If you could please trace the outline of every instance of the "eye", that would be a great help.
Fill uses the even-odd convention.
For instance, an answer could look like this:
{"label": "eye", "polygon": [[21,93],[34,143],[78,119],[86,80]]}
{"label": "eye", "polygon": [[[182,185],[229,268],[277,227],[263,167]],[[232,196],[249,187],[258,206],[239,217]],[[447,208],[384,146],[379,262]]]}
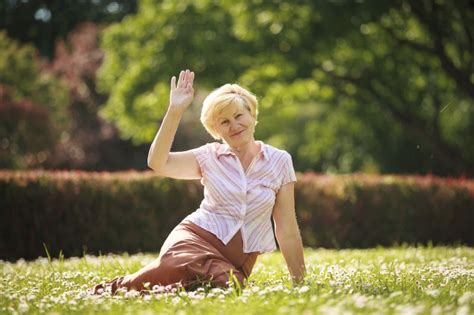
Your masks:
{"label": "eye", "polygon": [[242,114],[238,114],[234,117],[239,118],[241,115],[242,117]]}
{"label": "eye", "polygon": [[227,124],[228,122],[228,120],[225,120],[221,122],[221,125]]}

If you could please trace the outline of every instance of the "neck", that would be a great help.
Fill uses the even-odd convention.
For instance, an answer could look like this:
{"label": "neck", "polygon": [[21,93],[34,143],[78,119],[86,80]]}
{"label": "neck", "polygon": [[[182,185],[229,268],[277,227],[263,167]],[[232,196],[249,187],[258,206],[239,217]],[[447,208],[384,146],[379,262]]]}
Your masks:
{"label": "neck", "polygon": [[238,146],[232,146],[228,144],[230,148],[236,155],[240,157],[249,156],[253,156],[259,152],[259,145],[253,138],[252,140],[248,142]]}

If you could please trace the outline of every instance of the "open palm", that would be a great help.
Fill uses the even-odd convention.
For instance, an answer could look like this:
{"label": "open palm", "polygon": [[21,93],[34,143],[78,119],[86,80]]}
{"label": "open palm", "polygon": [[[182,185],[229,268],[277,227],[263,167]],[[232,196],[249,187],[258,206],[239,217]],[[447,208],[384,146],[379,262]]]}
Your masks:
{"label": "open palm", "polygon": [[183,111],[187,109],[192,102],[194,95],[193,83],[194,77],[194,72],[188,70],[184,71],[181,71],[179,75],[178,81],[176,84],[176,78],[174,75],[171,79],[170,104],[170,106],[177,108]]}

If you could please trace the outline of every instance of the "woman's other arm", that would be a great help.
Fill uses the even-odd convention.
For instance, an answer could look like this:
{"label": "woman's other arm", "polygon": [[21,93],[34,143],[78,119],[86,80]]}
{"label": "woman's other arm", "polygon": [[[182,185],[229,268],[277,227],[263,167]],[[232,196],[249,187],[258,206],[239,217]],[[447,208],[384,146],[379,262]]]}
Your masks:
{"label": "woman's other arm", "polygon": [[294,196],[294,182],[292,182],[282,186],[277,194],[275,205],[273,211],[273,216],[275,227],[276,237],[281,251],[284,257],[293,281],[297,283],[301,282],[304,278],[306,272],[305,267],[302,241],[296,218]]}
{"label": "woman's other arm", "polygon": [[182,115],[192,102],[194,94],[193,86],[194,72],[187,70],[180,72],[177,84],[175,75],[171,78],[170,103],[167,112],[153,141],[149,150],[147,162],[148,166],[160,175],[180,179],[197,179],[201,178],[201,174],[199,166],[192,151],[176,152],[170,153],[172,143],[181,119]]}

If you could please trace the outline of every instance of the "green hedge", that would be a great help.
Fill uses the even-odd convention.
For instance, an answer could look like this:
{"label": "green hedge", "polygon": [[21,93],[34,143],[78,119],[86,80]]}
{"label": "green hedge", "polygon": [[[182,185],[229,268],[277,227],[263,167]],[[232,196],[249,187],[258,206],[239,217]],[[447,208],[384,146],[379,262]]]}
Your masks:
{"label": "green hedge", "polygon": [[459,244],[474,245],[474,181],[463,179],[446,179],[429,176],[373,176],[356,174],[352,175],[332,176],[309,174],[301,174],[296,190],[297,211],[305,245],[310,246],[337,247],[371,247],[379,245],[386,246],[409,244]]}
{"label": "green hedge", "polygon": [[[61,249],[65,256],[114,252],[158,251],[167,235],[179,221],[198,207],[202,197],[202,188],[198,181],[181,181],[160,178],[151,172],[96,173],[82,172],[52,172],[40,171],[20,172],[0,171],[0,224],[1,230],[0,259],[33,258],[46,255],[43,242],[52,256],[58,256]],[[444,244],[460,243],[474,245],[474,234],[472,230],[474,219],[474,180],[444,179],[432,177],[375,176],[355,175],[333,176],[310,174],[298,174],[296,193],[297,214],[305,245],[328,247],[366,247],[404,243],[415,244],[423,243]]]}
{"label": "green hedge", "polygon": [[73,172],[0,172],[1,241],[0,246],[0,258],[5,259],[22,257],[33,258],[46,255],[43,245],[45,243],[51,255],[57,256],[61,249],[65,256],[82,255],[84,251],[90,253],[153,251],[158,251],[163,241],[174,225],[199,205],[202,192],[199,183],[161,179],[151,172],[99,173]]}

